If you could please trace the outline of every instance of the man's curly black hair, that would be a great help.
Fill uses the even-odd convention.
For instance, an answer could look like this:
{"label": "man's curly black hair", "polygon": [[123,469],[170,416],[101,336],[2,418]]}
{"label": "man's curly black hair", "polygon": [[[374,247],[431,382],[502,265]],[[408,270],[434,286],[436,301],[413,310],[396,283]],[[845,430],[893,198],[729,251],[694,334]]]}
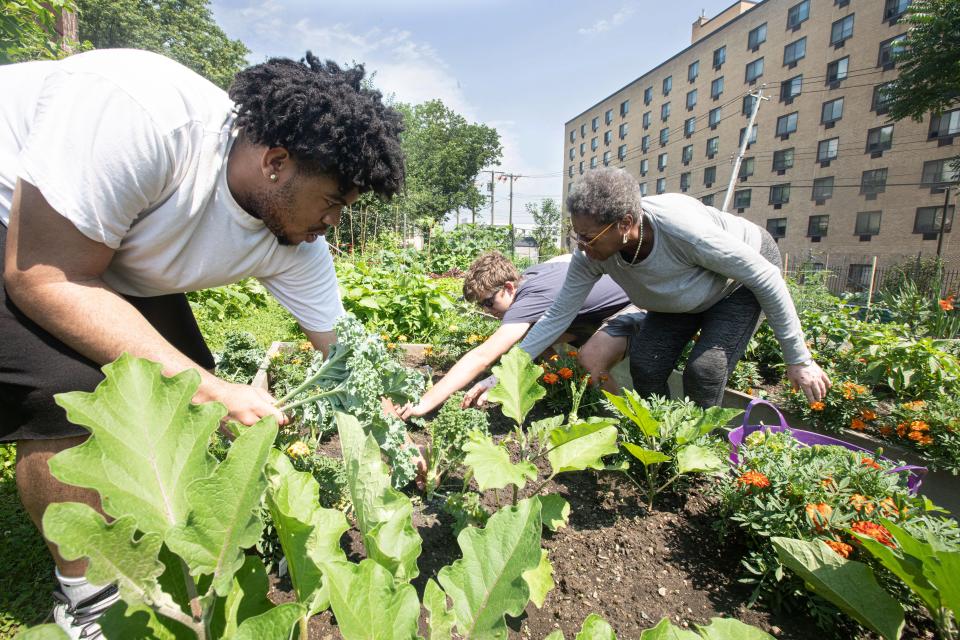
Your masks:
{"label": "man's curly black hair", "polygon": [[333,61],[322,62],[309,51],[299,62],[286,58],[274,58],[239,72],[229,90],[229,96],[237,106],[237,124],[248,142],[286,148],[294,159],[309,173],[330,175],[338,180],[342,193],[357,187],[361,192],[372,191],[387,199],[400,191],[405,177],[404,160],[401,148],[402,116],[398,111],[384,104],[380,91],[362,87],[365,70],[362,64],[343,69]]}

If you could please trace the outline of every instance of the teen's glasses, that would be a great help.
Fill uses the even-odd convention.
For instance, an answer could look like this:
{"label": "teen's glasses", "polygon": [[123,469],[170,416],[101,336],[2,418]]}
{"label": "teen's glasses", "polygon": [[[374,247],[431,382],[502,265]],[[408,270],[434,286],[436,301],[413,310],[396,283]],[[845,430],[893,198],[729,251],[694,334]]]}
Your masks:
{"label": "teen's glasses", "polygon": [[502,291],[502,287],[497,289],[489,296],[483,300],[479,303],[481,307],[492,310],[494,305],[494,300],[497,295]]}

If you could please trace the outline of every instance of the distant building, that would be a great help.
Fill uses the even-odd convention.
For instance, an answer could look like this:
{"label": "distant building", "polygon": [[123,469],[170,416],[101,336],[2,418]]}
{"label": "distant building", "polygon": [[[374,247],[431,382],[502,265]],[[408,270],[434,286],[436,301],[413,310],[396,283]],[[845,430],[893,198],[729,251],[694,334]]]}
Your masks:
{"label": "distant building", "polygon": [[[823,261],[825,256],[847,256],[842,277],[857,281],[869,276],[869,260],[848,257],[877,255],[881,264],[935,253],[944,200],[943,182],[950,179],[947,160],[959,154],[955,141],[960,135],[960,106],[939,117],[893,123],[889,121],[883,88],[898,75],[891,57],[908,26],[899,21],[910,0],[766,0],[762,2],[737,2],[710,20],[702,17],[693,24],[691,45],[567,122],[564,131],[564,174],[567,193],[581,174],[599,166],[623,167],[636,177],[644,195],[682,191],[720,209],[742,136],[750,139],[729,209],[769,229],[791,260]],[[951,239],[954,205],[948,211],[943,256],[956,259],[960,249]],[[753,131],[745,131],[753,103],[749,93],[762,88],[764,96]]]}
{"label": "distant building", "polygon": [[514,248],[516,258],[527,258],[535,263],[539,261],[539,251],[537,241],[531,236],[527,236],[515,241]]}

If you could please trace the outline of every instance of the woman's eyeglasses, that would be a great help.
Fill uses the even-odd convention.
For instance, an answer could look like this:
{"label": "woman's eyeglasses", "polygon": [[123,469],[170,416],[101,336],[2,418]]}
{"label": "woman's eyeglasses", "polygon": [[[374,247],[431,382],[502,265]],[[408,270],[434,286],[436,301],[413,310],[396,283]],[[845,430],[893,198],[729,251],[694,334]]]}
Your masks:
{"label": "woman's eyeglasses", "polygon": [[617,222],[612,222],[605,227],[590,239],[586,238],[577,232],[573,230],[570,231],[569,236],[570,240],[580,246],[585,247],[591,246]]}

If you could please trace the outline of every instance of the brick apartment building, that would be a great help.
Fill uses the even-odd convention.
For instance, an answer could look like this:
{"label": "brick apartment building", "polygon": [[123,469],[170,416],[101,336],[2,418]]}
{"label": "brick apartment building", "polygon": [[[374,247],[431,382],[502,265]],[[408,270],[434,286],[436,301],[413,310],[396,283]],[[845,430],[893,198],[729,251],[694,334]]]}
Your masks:
{"label": "brick apartment building", "polygon": [[[767,228],[778,240],[781,250],[791,261],[843,262],[842,278],[859,285],[869,276],[870,256],[877,256],[880,266],[935,252],[945,196],[943,183],[950,178],[949,159],[959,154],[955,141],[960,135],[960,106],[939,117],[891,123],[884,101],[884,86],[898,75],[891,57],[908,26],[899,21],[910,0],[766,0],[737,2],[710,20],[702,17],[693,24],[691,45],[567,122],[564,133],[564,180],[568,193],[581,173],[605,165],[625,168],[638,179],[643,195],[681,191],[721,208],[742,136],[750,136],[729,209]],[[942,253],[947,260],[960,258],[960,242],[951,242],[955,189],[948,209]],[[762,102],[752,131],[746,131],[757,89],[770,99]]]}

